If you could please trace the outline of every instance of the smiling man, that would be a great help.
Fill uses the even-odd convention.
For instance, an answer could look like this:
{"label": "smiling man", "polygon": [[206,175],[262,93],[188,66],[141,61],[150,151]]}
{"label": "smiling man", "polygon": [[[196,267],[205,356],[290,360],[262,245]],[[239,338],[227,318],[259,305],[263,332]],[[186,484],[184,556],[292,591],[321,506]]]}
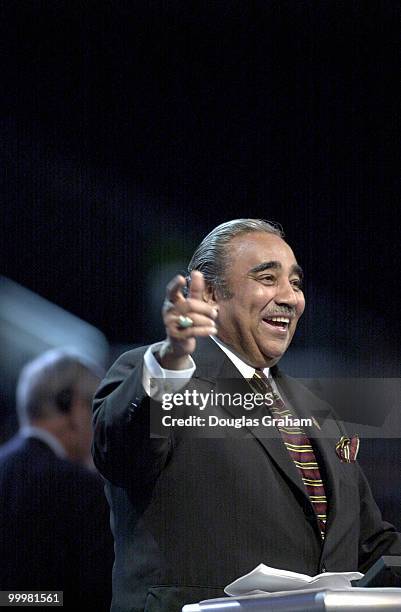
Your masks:
{"label": "smiling man", "polygon": [[[287,349],[293,337],[298,321],[304,310],[305,302],[302,290],[302,271],[295,258],[291,249],[278,234],[264,231],[236,235],[229,243],[229,257],[225,270],[225,293],[209,284],[205,293],[209,304],[214,304],[218,309],[218,337],[235,351],[245,362],[254,367],[264,368],[275,365]],[[196,269],[196,256],[192,263],[192,269]]]}
{"label": "smiling man", "polygon": [[[289,346],[305,306],[302,284],[302,271],[280,229],[264,220],[240,219],[219,225],[204,238],[190,261],[187,279],[179,275],[169,283],[162,313],[166,334],[164,341],[124,353],[112,367],[97,392],[94,404],[94,462],[107,481],[106,491],[111,508],[116,556],[113,578],[113,612],[155,611],[178,612],[184,604],[223,595],[223,587],[260,563],[312,575],[324,571],[364,571],[383,554],[401,554],[401,538],[391,525],[383,522],[366,481],[356,461],[352,444],[343,455],[339,452],[338,439],[347,444],[342,425],[331,415],[329,407],[296,381],[284,375],[276,365]],[[186,435],[183,427],[171,427],[161,436],[152,436],[151,414],[160,412],[163,398],[200,393],[211,399],[223,381],[248,393],[252,388],[267,400],[244,419],[244,410],[236,405],[209,401],[204,413],[226,422],[240,418],[245,426],[220,428],[218,434]],[[276,427],[268,436],[262,424],[268,416],[294,421],[294,426]],[[181,407],[182,417],[195,414],[188,401]],[[299,427],[299,418],[309,421],[310,426]]]}

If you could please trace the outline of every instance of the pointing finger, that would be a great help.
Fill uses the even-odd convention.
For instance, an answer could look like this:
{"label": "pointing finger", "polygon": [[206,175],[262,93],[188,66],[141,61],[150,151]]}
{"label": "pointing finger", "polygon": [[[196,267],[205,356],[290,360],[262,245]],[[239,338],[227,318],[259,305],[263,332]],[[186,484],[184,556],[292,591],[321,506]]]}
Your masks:
{"label": "pointing finger", "polygon": [[205,288],[205,283],[203,275],[200,271],[194,270],[191,273],[191,280],[189,294],[189,298],[201,300],[203,299],[203,295]]}

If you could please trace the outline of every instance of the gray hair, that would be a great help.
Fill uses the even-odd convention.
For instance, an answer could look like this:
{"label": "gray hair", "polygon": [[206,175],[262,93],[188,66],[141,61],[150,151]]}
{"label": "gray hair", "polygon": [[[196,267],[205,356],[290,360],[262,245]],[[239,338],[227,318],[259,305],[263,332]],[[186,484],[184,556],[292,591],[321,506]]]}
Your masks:
{"label": "gray hair", "polygon": [[226,273],[228,261],[228,244],[235,237],[241,234],[256,232],[263,232],[276,235],[284,239],[284,232],[279,224],[274,223],[259,219],[235,219],[221,224],[213,229],[202,241],[195,251],[188,266],[188,275],[194,270],[198,270],[202,272],[207,284],[216,290],[223,299],[229,299],[232,295],[226,283]]}
{"label": "gray hair", "polygon": [[18,417],[20,425],[26,425],[39,418],[49,418],[58,413],[68,412],[73,395],[77,395],[89,403],[101,378],[104,374],[103,370],[96,364],[76,352],[64,349],[52,349],[42,354],[24,366],[18,378],[16,393],[16,404]]}

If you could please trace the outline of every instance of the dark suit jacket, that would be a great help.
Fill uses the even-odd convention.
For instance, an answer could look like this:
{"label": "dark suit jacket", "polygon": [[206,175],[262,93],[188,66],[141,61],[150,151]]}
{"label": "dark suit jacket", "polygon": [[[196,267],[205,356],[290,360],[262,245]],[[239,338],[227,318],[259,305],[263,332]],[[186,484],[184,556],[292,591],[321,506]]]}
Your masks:
{"label": "dark suit jacket", "polygon": [[[183,604],[223,595],[223,587],[261,563],[313,575],[325,569],[329,571],[365,570],[382,554],[401,554],[401,537],[391,525],[383,522],[366,480],[357,463],[342,464],[335,452],[335,444],[343,432],[336,420],[328,417],[328,407],[296,381],[284,375],[275,367],[272,372],[282,395],[299,416],[321,415],[321,429],[306,430],[313,439],[328,494],[328,518],[326,539],[322,545],[314,512],[304,489],[299,475],[280,438],[265,438],[263,426],[239,430],[226,429],[224,439],[186,438],[177,427],[167,438],[149,438],[149,399],[142,388],[142,362],[146,347],[130,351],[120,357],[106,376],[95,397],[95,417],[94,460],[99,470],[110,483],[106,488],[112,511],[112,523],[116,545],[116,558],[113,577],[113,612],[162,611],[177,612]],[[199,340],[194,357],[197,371],[187,387],[214,390],[219,379],[239,378],[239,373],[221,349],[211,339]],[[222,416],[230,416],[223,407],[212,408]]]}
{"label": "dark suit jacket", "polygon": [[78,609],[104,611],[109,610],[111,598],[111,573],[114,554],[112,536],[109,523],[109,512],[100,478],[83,467],[57,457],[44,442],[33,438],[26,439],[18,435],[0,448],[0,590],[64,590],[64,610],[74,610]]}

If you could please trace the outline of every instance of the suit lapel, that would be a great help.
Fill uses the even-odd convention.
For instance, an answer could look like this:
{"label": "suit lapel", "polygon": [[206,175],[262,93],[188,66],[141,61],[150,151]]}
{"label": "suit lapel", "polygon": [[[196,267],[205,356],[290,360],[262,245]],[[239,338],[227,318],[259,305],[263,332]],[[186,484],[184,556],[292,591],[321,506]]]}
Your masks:
{"label": "suit lapel", "polygon": [[299,416],[303,418],[313,418],[318,426],[304,427],[305,432],[312,442],[315,450],[324,482],[328,504],[327,510],[326,541],[331,527],[338,512],[338,506],[341,493],[339,489],[341,480],[340,475],[343,466],[335,451],[335,444],[344,433],[340,425],[335,418],[328,404],[318,398],[303,385],[296,380],[285,375],[277,368],[273,368],[274,379],[280,391]]}
{"label": "suit lapel", "polygon": [[[343,467],[335,451],[335,444],[344,432],[333,416],[329,406],[298,381],[282,373],[276,365],[270,370],[283,399],[299,418],[313,418],[317,426],[304,427],[305,433],[311,440],[315,449],[325,486],[328,505],[325,543],[338,511],[338,506],[341,493],[340,489],[340,472]],[[284,479],[288,481],[300,503],[312,510],[312,505],[304,487],[300,474],[275,429],[261,426],[246,428],[264,449],[275,464]],[[208,382],[217,389],[222,381],[240,380],[249,392],[248,384],[231,361],[212,339],[207,338],[198,341],[194,359],[197,366],[194,378]],[[231,406],[221,408],[235,418],[243,416],[244,412],[241,407]],[[252,411],[249,416],[260,417],[267,413],[261,410],[259,415]],[[318,534],[318,524],[316,519],[316,529]]]}
{"label": "suit lapel", "polygon": [[[197,343],[197,350],[194,355],[194,360],[197,365],[194,378],[200,380],[209,382],[219,391],[228,392],[235,384],[235,389],[250,393],[252,389],[231,361],[214,341],[210,339],[205,339]],[[283,443],[280,435],[275,427],[268,427],[260,424],[256,426],[245,427],[255,438],[272,459],[282,476],[295,490],[297,497],[301,496],[303,503],[312,506],[303,484],[300,474]],[[240,406],[221,406],[221,409],[233,417],[238,418],[242,417],[246,411]],[[257,410],[250,412],[247,416],[260,419],[268,413],[266,407],[262,407]]]}

